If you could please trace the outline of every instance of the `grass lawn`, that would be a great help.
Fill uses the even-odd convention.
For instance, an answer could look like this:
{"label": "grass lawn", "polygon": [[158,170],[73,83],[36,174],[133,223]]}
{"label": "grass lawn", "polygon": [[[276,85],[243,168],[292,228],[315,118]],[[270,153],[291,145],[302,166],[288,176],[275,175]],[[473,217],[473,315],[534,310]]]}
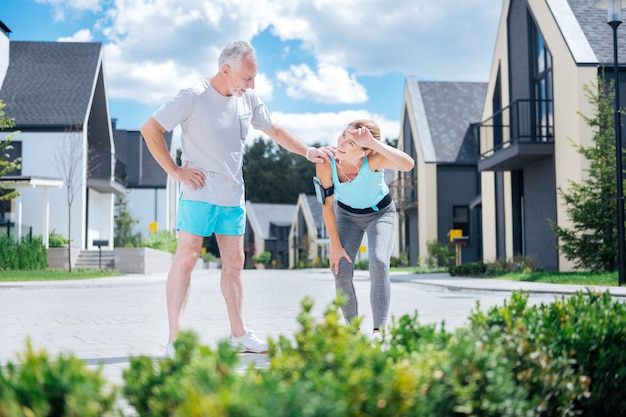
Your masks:
{"label": "grass lawn", "polygon": [[0,282],[31,281],[71,280],[86,279],[126,275],[125,274],[112,270],[87,270],[83,269],[79,270],[73,270],[71,273],[65,270],[58,270],[49,269],[45,270],[0,270]]}
{"label": "grass lawn", "polygon": [[566,272],[562,273],[550,272],[531,272],[529,273],[511,273],[500,276],[496,279],[501,279],[519,281],[562,284],[593,285],[602,286],[618,286],[618,272]]}
{"label": "grass lawn", "polygon": [[[518,272],[495,276],[475,277],[485,279],[495,279],[515,281],[520,281],[544,283],[585,285],[606,286],[618,286],[618,274],[616,270],[615,272],[565,272],[561,273],[555,272],[528,272],[524,273]],[[399,271],[418,274],[423,273],[447,273],[447,268],[440,268],[433,270],[428,270],[423,268],[407,267],[401,268],[392,268],[392,271]]]}

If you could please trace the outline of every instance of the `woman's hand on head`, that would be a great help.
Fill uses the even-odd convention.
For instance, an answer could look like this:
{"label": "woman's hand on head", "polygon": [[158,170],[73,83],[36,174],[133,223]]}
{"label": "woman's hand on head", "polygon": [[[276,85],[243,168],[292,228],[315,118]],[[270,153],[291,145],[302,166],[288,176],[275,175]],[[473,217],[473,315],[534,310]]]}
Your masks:
{"label": "woman's hand on head", "polygon": [[347,137],[353,140],[355,143],[364,148],[371,148],[372,141],[376,140],[368,129],[364,127],[360,127],[355,129],[347,129],[346,132]]}

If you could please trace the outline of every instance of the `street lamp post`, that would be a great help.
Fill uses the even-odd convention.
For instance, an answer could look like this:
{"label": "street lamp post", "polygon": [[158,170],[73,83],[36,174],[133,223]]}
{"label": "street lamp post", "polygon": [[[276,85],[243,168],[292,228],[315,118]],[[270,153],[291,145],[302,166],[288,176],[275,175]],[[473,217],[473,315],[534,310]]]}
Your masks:
{"label": "street lamp post", "polygon": [[621,10],[626,4],[626,0],[600,0],[595,3],[596,8],[607,9],[607,24],[612,27],[613,33],[614,65],[615,109],[614,120],[615,118],[615,132],[617,191],[617,210],[618,244],[618,281],[619,285],[626,283],[625,271],[624,224],[624,206],[623,183],[622,150],[621,125],[621,118],[619,94],[618,48],[617,47],[617,28],[622,23]]}

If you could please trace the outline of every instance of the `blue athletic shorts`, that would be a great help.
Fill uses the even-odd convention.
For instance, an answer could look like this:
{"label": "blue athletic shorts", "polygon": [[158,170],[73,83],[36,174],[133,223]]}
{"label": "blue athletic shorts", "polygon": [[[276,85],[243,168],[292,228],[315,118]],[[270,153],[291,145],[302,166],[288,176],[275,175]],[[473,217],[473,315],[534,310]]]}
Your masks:
{"label": "blue athletic shorts", "polygon": [[180,199],[177,214],[177,230],[183,230],[192,234],[207,237],[213,234],[236,235],[241,235],[245,234],[246,218],[245,206],[220,206],[200,201]]}

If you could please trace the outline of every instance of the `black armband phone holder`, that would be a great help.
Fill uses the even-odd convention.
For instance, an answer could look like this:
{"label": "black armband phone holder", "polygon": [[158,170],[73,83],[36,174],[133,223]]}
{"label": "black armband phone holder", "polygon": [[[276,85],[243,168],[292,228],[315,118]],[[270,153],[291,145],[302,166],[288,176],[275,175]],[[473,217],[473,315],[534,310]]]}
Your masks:
{"label": "black armband phone holder", "polygon": [[313,182],[317,199],[323,206],[326,198],[334,194],[334,185],[332,185],[328,188],[324,188],[321,183],[320,179],[316,177],[313,177]]}

